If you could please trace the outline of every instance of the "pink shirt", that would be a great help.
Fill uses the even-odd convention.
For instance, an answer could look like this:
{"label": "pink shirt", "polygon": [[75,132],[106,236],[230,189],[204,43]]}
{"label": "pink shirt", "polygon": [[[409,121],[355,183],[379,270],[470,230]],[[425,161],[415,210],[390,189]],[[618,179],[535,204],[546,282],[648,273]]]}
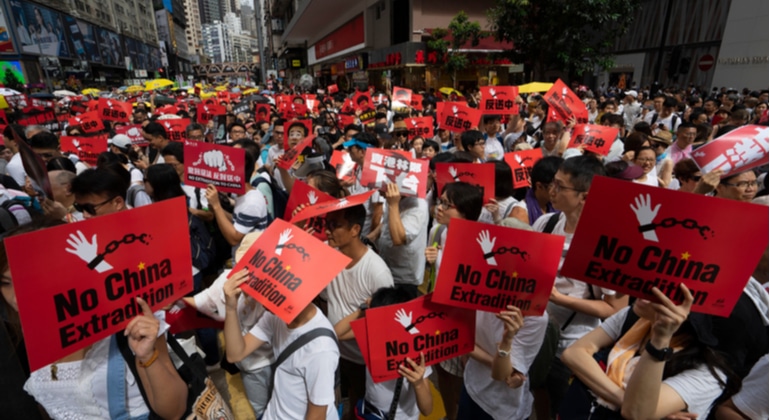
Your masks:
{"label": "pink shirt", "polygon": [[682,149],[676,144],[678,143],[673,143],[669,149],[669,155],[673,162],[675,164],[681,160],[691,158],[692,152],[692,145],[688,145],[686,148]]}

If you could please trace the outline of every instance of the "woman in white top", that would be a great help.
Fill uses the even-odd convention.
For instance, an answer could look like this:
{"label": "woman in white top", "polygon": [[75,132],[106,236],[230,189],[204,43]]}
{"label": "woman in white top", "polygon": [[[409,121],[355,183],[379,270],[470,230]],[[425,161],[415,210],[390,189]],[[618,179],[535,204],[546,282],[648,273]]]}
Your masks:
{"label": "woman in white top", "polygon": [[[510,166],[503,160],[494,161],[495,169],[495,197],[490,203],[486,203],[482,209],[478,221],[483,223],[498,224],[503,220],[510,217],[515,218],[527,224],[528,218],[526,204],[517,200],[513,196],[514,192],[513,183],[513,173]],[[524,173],[518,176],[525,176],[528,174]]]}
{"label": "woman in white top", "polygon": [[653,149],[649,147],[642,147],[636,154],[634,161],[634,163],[643,169],[643,175],[632,182],[634,182],[657,187],[659,184],[657,176],[654,176],[652,173],[655,168],[656,160],[656,155]]}

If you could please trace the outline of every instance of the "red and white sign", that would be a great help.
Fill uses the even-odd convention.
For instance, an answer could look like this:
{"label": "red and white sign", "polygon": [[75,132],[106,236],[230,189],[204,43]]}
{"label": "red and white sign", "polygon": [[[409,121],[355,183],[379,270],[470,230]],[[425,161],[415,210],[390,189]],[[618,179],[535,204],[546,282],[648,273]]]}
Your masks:
{"label": "red and white sign", "polygon": [[549,110],[553,110],[553,115],[556,121],[568,122],[570,118],[574,116],[579,124],[588,122],[588,111],[585,105],[575,93],[559,78],[549,90],[544,97],[549,106]]}
{"label": "red and white sign", "polygon": [[196,117],[199,123],[205,125],[214,120],[216,116],[225,115],[227,112],[225,106],[216,103],[210,104],[201,103],[197,105]]}
{"label": "red and white sign", "polygon": [[98,111],[89,111],[89,112],[70,118],[68,122],[68,126],[79,126],[84,133],[96,133],[104,130],[103,122]]}
{"label": "red and white sign", "polygon": [[415,196],[421,198],[425,197],[427,186],[427,177],[429,169],[428,162],[420,159],[413,159],[411,153],[405,151],[367,148],[361,175],[361,185],[374,190],[384,190],[390,182],[399,186],[400,193],[404,196]]}
{"label": "red and white sign", "polygon": [[545,311],[554,283],[563,247],[564,236],[554,235],[453,218],[450,222],[447,232],[447,240],[433,296],[434,302],[452,306],[494,312],[504,311],[507,305],[517,306],[524,315],[540,315]]}
{"label": "red and white sign", "polygon": [[513,175],[513,183],[514,189],[522,188],[531,186],[531,172],[534,165],[543,157],[542,150],[538,148],[539,149],[533,149],[513,152],[504,154],[504,160],[511,168]]}
{"label": "red and white sign", "polygon": [[412,94],[412,90],[407,88],[399,87],[393,87],[393,91],[392,96],[394,103],[399,102],[408,106],[411,102]]}
{"label": "red and white sign", "polygon": [[568,148],[576,148],[583,144],[584,150],[604,156],[607,156],[613,143],[617,137],[619,132],[617,128],[603,126],[590,124],[577,124],[573,130],[571,140]]}
{"label": "red and white sign", "polygon": [[768,155],[770,130],[767,126],[747,125],[731,131],[699,148],[692,153],[692,158],[704,174],[719,169],[724,171],[722,178],[768,163]]}
{"label": "red and white sign", "polygon": [[411,108],[418,111],[422,111],[424,108],[422,103],[423,101],[423,96],[415,93],[412,93],[411,98],[411,100],[409,104]]}
{"label": "red and white sign", "polygon": [[313,146],[313,142],[315,138],[313,135],[309,135],[291,149],[287,151],[277,159],[275,163],[277,167],[287,170],[293,166],[296,161],[300,158],[302,151],[308,148]]}
{"label": "red and white sign", "polygon": [[166,131],[169,140],[179,142],[183,142],[187,139],[186,130],[190,123],[190,119],[186,118],[182,119],[174,119],[162,120],[161,124]]}
{"label": "red and white sign", "polygon": [[368,191],[368,192],[331,201],[320,202],[306,207],[294,215],[290,221],[290,223],[295,223],[326,214],[335,211],[365,203],[376,191]]}
{"label": "red and white sign", "polygon": [[493,164],[461,163],[440,163],[436,165],[436,181],[439,194],[441,194],[445,185],[455,182],[463,182],[478,186],[482,190],[484,203],[488,203],[495,198],[495,167]]}
{"label": "red and white sign", "polygon": [[149,143],[142,135],[142,126],[139,124],[130,125],[120,126],[115,127],[115,134],[122,134],[127,136],[132,140],[132,145],[141,147],[149,145]]}
{"label": "red and white sign", "polygon": [[257,122],[263,121],[268,122],[270,121],[271,111],[269,104],[255,104],[255,118]]}
{"label": "red and white sign", "polygon": [[99,98],[99,113],[102,119],[107,121],[130,122],[130,118],[132,114],[132,104],[127,102],[118,101],[113,99],[103,98]]}
{"label": "red and white sign", "polygon": [[245,193],[248,180],[244,179],[245,157],[245,149],[208,143],[192,141],[186,141],[184,147],[185,184],[204,189],[210,184],[215,185],[219,191],[241,195]]}
{"label": "red and white sign", "polygon": [[[14,274],[14,284],[30,367],[33,371],[124,329],[131,319],[142,312],[134,298],[142,297],[152,309],[158,309],[177,301],[193,289],[189,241],[179,239],[189,237],[185,198],[177,198],[158,203],[12,237],[5,240],[11,270]],[[30,264],[30,251],[46,248],[46,264]]]}
{"label": "red and white sign", "polygon": [[357,91],[353,96],[353,100],[354,106],[356,111],[360,111],[358,117],[362,124],[366,124],[374,121],[375,111],[370,93],[368,91],[364,92]]}
{"label": "red and white sign", "polygon": [[349,154],[346,150],[334,150],[329,163],[335,168],[337,178],[343,181],[353,181],[356,165],[352,160]]}
{"label": "red and white sign", "polygon": [[438,128],[460,133],[478,127],[482,114],[481,110],[472,108],[462,104],[454,103],[445,103],[437,115]]}
{"label": "red and white sign", "polygon": [[[399,378],[398,368],[400,364],[406,364],[406,358],[410,358],[418,364],[423,354],[427,366],[469,353],[475,348],[475,311],[438,304],[431,300],[431,294],[403,303],[368,309],[365,318],[353,322],[353,331],[373,380],[376,383]],[[365,324],[363,329],[359,324]]]}
{"label": "red and white sign", "polygon": [[302,311],[351,260],[344,255],[308,234],[300,228],[280,219],[276,219],[268,227],[235,266],[230,275],[237,273],[245,267],[249,272],[249,280],[241,285],[242,290],[261,303],[270,311],[288,324]]}
{"label": "red and white sign", "polygon": [[433,125],[434,121],[433,117],[427,116],[429,117],[411,117],[404,120],[407,126],[409,139],[412,139],[419,136],[425,139],[432,139],[434,135]]}
{"label": "red and white sign", "polygon": [[347,126],[355,123],[355,116],[351,115],[342,114],[338,114],[337,119],[338,117],[338,127],[340,130],[344,130]]}
{"label": "red and white sign", "polygon": [[479,107],[484,115],[505,115],[518,114],[519,110],[516,101],[518,94],[518,86],[485,86],[479,88],[481,95],[481,99]]}
{"label": "red and white sign", "polygon": [[715,62],[714,58],[713,56],[709,54],[704,54],[706,55],[701,56],[698,62],[698,68],[702,71],[706,71],[710,70],[713,66]]}
{"label": "red and white sign", "polygon": [[[678,304],[684,299],[678,285],[683,282],[694,295],[693,311],[726,317],[732,310],[768,243],[768,227],[767,207],[758,205],[653,187],[597,176],[592,183],[590,192],[561,271],[562,275],[643,299],[656,300],[650,289],[656,287],[673,301]],[[740,217],[725,217],[725,215],[740,215]]]}
{"label": "red and white sign", "polygon": [[327,90],[328,94],[333,94],[339,92],[339,89],[337,84],[327,85]]}
{"label": "red and white sign", "polygon": [[62,136],[60,139],[60,147],[62,152],[70,153],[76,155],[78,159],[92,166],[96,164],[99,154],[108,150],[108,140],[106,134],[92,137],[78,137]]}
{"label": "red and white sign", "polygon": [[[336,198],[310,186],[302,181],[296,180],[293,185],[292,190],[287,203],[285,212],[283,216],[283,220],[291,220],[294,214],[300,206],[311,206],[318,203],[338,200]],[[320,216],[309,219],[304,227],[313,226],[313,236],[322,241],[326,241],[325,220],[325,216]]]}

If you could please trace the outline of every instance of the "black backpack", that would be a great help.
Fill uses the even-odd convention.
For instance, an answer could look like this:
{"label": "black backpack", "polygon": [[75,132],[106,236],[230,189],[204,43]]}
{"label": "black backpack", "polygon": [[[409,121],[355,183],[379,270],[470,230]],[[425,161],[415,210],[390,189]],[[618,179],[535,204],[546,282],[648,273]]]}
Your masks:
{"label": "black backpack", "polygon": [[15,198],[4,201],[0,206],[0,235],[12,229],[21,225],[28,223],[32,220],[32,214],[24,201]]}
{"label": "black backpack", "polygon": [[206,270],[216,257],[216,247],[213,239],[204,222],[192,214],[188,212],[188,222],[191,244],[192,262],[195,267],[202,271]]}
{"label": "black backpack", "polygon": [[[270,179],[269,181],[262,176],[259,176],[251,183],[252,187],[257,188],[260,184],[265,183],[269,185],[272,196],[273,208],[273,213],[276,218],[283,218],[287,207],[289,196],[286,191],[280,188],[272,176],[268,173]],[[260,169],[259,174],[268,172]],[[272,222],[271,218],[270,222]]]}

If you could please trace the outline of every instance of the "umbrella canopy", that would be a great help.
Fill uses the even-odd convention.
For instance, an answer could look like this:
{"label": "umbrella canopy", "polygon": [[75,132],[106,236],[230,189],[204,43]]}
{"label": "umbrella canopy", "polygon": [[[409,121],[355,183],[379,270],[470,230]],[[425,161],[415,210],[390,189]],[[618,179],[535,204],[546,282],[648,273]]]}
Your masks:
{"label": "umbrella canopy", "polygon": [[225,91],[229,88],[228,87],[227,85],[222,85],[220,86],[216,86],[214,90],[218,92]]}
{"label": "umbrella canopy", "polygon": [[125,90],[126,93],[135,93],[140,92],[144,90],[144,87],[140,85],[134,85],[127,87]]}
{"label": "umbrella canopy", "polygon": [[84,95],[98,95],[99,91],[100,93],[99,89],[92,88],[83,89],[81,93]]}
{"label": "umbrella canopy", "polygon": [[77,94],[71,91],[67,90],[57,90],[53,92],[53,95],[57,97],[63,97],[78,96]]}
{"label": "umbrella canopy", "polygon": [[8,88],[4,87],[0,87],[0,96],[8,96],[21,95],[21,93],[15,90]]}
{"label": "umbrella canopy", "polygon": [[443,87],[438,90],[441,94],[449,96],[453,94],[459,97],[463,97],[463,96],[460,92],[455,89],[451,87]]}
{"label": "umbrella canopy", "polygon": [[163,105],[171,105],[177,103],[177,99],[161,95],[156,95],[154,102],[156,106]]}
{"label": "umbrella canopy", "polygon": [[259,93],[259,89],[255,88],[250,88],[252,89],[248,89],[242,92],[243,95],[249,95]]}
{"label": "umbrella canopy", "polygon": [[200,97],[202,99],[206,99],[218,96],[213,92],[201,92]]}
{"label": "umbrella canopy", "polygon": [[251,95],[249,96],[243,97],[242,96],[241,101],[246,101],[260,103],[269,103],[269,99],[262,95]]}
{"label": "umbrella canopy", "polygon": [[522,85],[518,85],[519,93],[530,93],[547,92],[553,85],[553,83],[541,82],[533,82]]}
{"label": "umbrella canopy", "polygon": [[170,80],[166,79],[157,79],[150,81],[146,82],[145,87],[146,90],[150,90],[161,89],[169,86],[173,86],[174,82]]}
{"label": "umbrella canopy", "polygon": [[53,94],[45,92],[37,92],[39,93],[34,93],[29,95],[30,97],[38,99],[47,100],[55,99],[55,97]]}

